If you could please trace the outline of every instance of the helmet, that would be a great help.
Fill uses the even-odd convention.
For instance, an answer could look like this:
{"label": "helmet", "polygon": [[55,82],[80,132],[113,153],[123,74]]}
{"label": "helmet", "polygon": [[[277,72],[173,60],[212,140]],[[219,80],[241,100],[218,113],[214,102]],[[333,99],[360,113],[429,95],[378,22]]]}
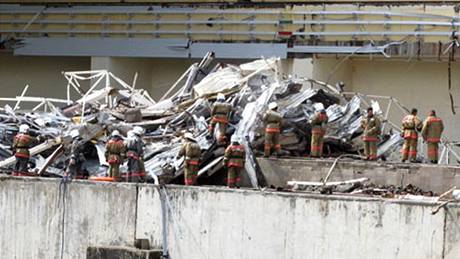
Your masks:
{"label": "helmet", "polygon": [[234,134],[231,136],[231,142],[234,143],[239,143],[240,141],[240,139],[238,135]]}
{"label": "helmet", "polygon": [[79,130],[78,129],[74,129],[70,132],[70,136],[73,138],[76,138],[80,136]]}
{"label": "helmet", "polygon": [[23,124],[19,126],[19,132],[22,133],[27,133],[29,130],[29,126],[27,124]]}
{"label": "helmet", "polygon": [[129,130],[127,133],[127,138],[135,138],[136,134],[134,131],[135,130]]}
{"label": "helmet", "polygon": [[456,190],[453,190],[452,194],[455,200],[460,200],[460,190],[458,189],[454,189]]}
{"label": "helmet", "polygon": [[276,109],[278,106],[276,102],[271,102],[270,104],[269,102],[268,108],[271,110]]}
{"label": "helmet", "polygon": [[221,93],[218,93],[217,98],[218,101],[225,101],[225,95]]}
{"label": "helmet", "polygon": [[338,82],[338,85],[342,87],[346,85],[345,84],[343,81],[339,81],[341,82]]}
{"label": "helmet", "polygon": [[196,140],[193,135],[193,134],[188,132],[184,134],[184,138],[185,138],[192,141],[196,142]]}
{"label": "helmet", "polygon": [[313,106],[316,111],[319,111],[324,110],[324,105],[321,103],[314,103]]}
{"label": "helmet", "polygon": [[139,126],[135,126],[132,131],[133,131],[133,133],[139,136],[143,135],[144,134],[144,130],[143,128]]}
{"label": "helmet", "polygon": [[121,135],[119,131],[117,130],[113,130],[111,134],[112,137],[116,136],[121,137]]}

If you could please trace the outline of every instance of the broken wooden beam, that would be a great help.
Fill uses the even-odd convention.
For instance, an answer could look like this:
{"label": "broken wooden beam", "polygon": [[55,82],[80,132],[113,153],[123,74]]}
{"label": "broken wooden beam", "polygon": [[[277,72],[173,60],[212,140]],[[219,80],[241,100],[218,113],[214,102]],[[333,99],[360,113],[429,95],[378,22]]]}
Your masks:
{"label": "broken wooden beam", "polygon": [[[51,148],[56,145],[60,144],[62,141],[60,137],[54,139],[48,140],[30,149],[30,156],[33,156],[38,154]],[[9,166],[15,163],[16,161],[15,155],[10,157],[0,162],[0,168],[4,168]]]}

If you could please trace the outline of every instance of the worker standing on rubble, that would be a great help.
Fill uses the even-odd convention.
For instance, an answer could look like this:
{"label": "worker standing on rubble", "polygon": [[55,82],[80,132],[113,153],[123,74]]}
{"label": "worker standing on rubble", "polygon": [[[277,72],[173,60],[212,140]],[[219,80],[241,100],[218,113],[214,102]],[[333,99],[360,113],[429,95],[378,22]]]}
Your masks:
{"label": "worker standing on rubble", "polygon": [[185,133],[184,137],[185,141],[180,150],[177,156],[177,158],[181,156],[185,156],[184,173],[185,185],[196,185],[197,177],[199,166],[201,154],[201,149],[196,140],[191,133]]}
{"label": "worker standing on rubble", "polygon": [[127,140],[126,138],[125,145],[127,150],[128,168],[128,172],[124,175],[127,182],[143,182],[145,179],[145,169],[143,159],[144,148],[144,144],[141,138],[143,134],[143,129],[137,125],[133,130],[128,131],[127,136]]}
{"label": "worker standing on rubble", "polygon": [[225,102],[225,95],[221,93],[218,93],[216,102],[213,105],[211,113],[211,121],[208,129],[210,134],[212,135],[217,124],[218,128],[219,134],[217,140],[218,145],[226,145],[226,131],[228,123],[229,116],[232,109],[231,104]]}
{"label": "worker standing on rubble", "polygon": [[227,184],[229,188],[239,187],[241,172],[243,171],[245,160],[245,156],[246,158],[244,147],[240,143],[239,137],[234,134],[231,138],[231,144],[226,148],[223,161],[224,165],[227,169]]}
{"label": "worker standing on rubble", "polygon": [[13,174],[15,176],[32,176],[28,170],[28,166],[30,155],[29,149],[35,144],[41,141],[41,136],[33,137],[29,135],[29,126],[25,124],[19,125],[19,133],[14,137],[13,144],[12,148],[15,155],[16,161],[15,168]]}
{"label": "worker standing on rubble", "polygon": [[77,179],[84,179],[88,177],[84,175],[82,171],[82,166],[85,159],[84,154],[83,156],[83,151],[80,134],[78,130],[79,129],[75,129],[70,132],[72,139],[70,158],[69,163],[67,169],[65,173],[65,176]]}
{"label": "worker standing on rubble", "polygon": [[265,124],[265,137],[264,152],[264,156],[267,157],[271,155],[272,146],[274,148],[276,155],[279,155],[281,150],[281,146],[279,142],[279,138],[281,129],[282,119],[282,115],[279,113],[277,111],[278,106],[276,102],[273,102],[268,105],[268,109],[264,115],[262,119]]}
{"label": "worker standing on rubble", "polygon": [[123,142],[122,136],[118,130],[114,130],[111,134],[110,138],[106,145],[106,150],[105,154],[107,161],[109,164],[109,168],[108,173],[109,177],[114,178],[116,181],[120,176],[119,167],[123,162],[125,155],[125,146]]}
{"label": "worker standing on rubble", "polygon": [[422,127],[422,122],[417,116],[417,109],[413,108],[411,111],[411,114],[405,116],[402,121],[402,130],[403,128],[402,137],[404,138],[404,142],[403,147],[401,152],[402,154],[402,162],[405,162],[409,158],[411,162],[415,162],[417,157],[417,153],[418,131],[421,131]]}
{"label": "worker standing on rubble", "polygon": [[323,108],[319,110],[319,112],[315,114],[311,120],[311,128],[312,126],[311,135],[311,153],[310,151],[311,157],[321,157],[323,153],[323,142],[324,136],[326,132],[326,126],[328,122],[328,117],[324,108]]}
{"label": "worker standing on rubble", "polygon": [[361,120],[361,126],[363,130],[363,134],[362,138],[364,143],[364,150],[365,160],[377,160],[377,146],[381,132],[381,123],[379,119],[374,115],[372,106],[367,109],[367,117]]}
{"label": "worker standing on rubble", "polygon": [[442,133],[444,129],[443,121],[437,116],[435,110],[431,110],[428,117],[424,120],[421,133],[424,140],[427,144],[427,151],[430,162],[435,164],[438,163],[438,143],[440,142]]}

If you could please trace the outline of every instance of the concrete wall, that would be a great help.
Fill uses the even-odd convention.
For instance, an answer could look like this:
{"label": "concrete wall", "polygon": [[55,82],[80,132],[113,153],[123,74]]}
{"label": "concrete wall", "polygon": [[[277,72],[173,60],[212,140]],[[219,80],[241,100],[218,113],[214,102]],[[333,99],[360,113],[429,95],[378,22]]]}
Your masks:
{"label": "concrete wall", "polygon": [[0,97],[12,97],[20,95],[25,85],[29,84],[28,96],[36,96],[41,97],[46,93],[47,97],[65,98],[66,94],[66,81],[60,72],[65,71],[70,71],[89,70],[91,66],[90,58],[76,57],[36,57],[14,56],[9,53],[0,53]]}
{"label": "concrete wall", "polygon": [[[344,197],[242,190],[229,190],[225,188],[168,186],[165,191],[170,212],[168,220],[168,239],[171,258],[315,258],[458,258],[460,254],[460,227],[459,222],[460,208],[457,203],[449,207],[448,214],[443,210],[431,216],[432,203],[422,202],[408,202],[375,198]],[[64,258],[84,258],[85,246],[117,245],[132,245],[134,238],[147,238],[155,245],[161,245],[161,210],[158,187],[153,185],[117,184],[98,184],[75,181],[70,186],[66,214],[66,236]],[[59,181],[55,180],[0,178],[0,223],[3,227],[0,237],[0,258],[59,258],[60,248],[60,219],[62,207],[57,206]]]}
{"label": "concrete wall", "polygon": [[[452,63],[452,92],[456,114],[452,114],[448,88],[448,81],[447,62],[419,61],[415,59],[410,61],[386,59],[366,59],[362,58],[349,60],[340,63],[342,59],[328,58],[318,58],[314,60],[314,78],[325,81],[330,78],[329,83],[335,83],[341,80],[347,83],[346,91],[360,92],[366,94],[392,96],[400,100],[400,102],[408,108],[415,107],[419,109],[419,115],[425,118],[430,109],[435,109],[440,117],[444,120],[446,128],[446,135],[452,140],[460,140],[460,131],[456,130],[456,126],[460,124],[460,107],[458,101],[460,97],[460,74],[455,71],[460,71],[460,63]],[[402,118],[401,113],[395,108],[390,115],[390,119],[399,124]]]}
{"label": "concrete wall", "polygon": [[[0,258],[12,258],[23,259],[32,258],[41,259],[60,258],[62,239],[62,226],[61,222],[64,211],[64,207],[60,200],[60,188],[59,181],[54,179],[0,178],[0,223],[1,227],[0,244]],[[136,189],[131,185],[98,184],[79,182],[70,185],[67,193],[64,220],[65,231],[63,248],[64,258],[85,258],[87,246],[108,245],[126,246],[134,244],[136,213]]]}
{"label": "concrete wall", "polygon": [[163,95],[188,68],[188,67],[196,61],[189,59],[159,59],[137,58],[122,58],[100,57],[91,58],[92,69],[108,69],[129,84],[132,84],[135,73],[138,72],[138,78],[136,84],[136,88],[147,89],[152,97],[157,100]]}
{"label": "concrete wall", "polygon": [[[70,71],[106,69],[112,72],[126,82],[132,84],[136,71],[138,74],[136,88],[142,88],[148,90],[151,96],[155,99],[159,99],[176,81],[188,68],[192,64],[198,60],[186,59],[169,59],[135,58],[91,57],[86,58],[74,57],[38,57],[14,56],[8,53],[0,53],[0,78],[1,82],[0,87],[2,91],[1,97],[13,97],[19,95],[26,84],[30,85],[28,96],[44,96],[61,98],[65,98],[66,94],[66,79],[62,76],[61,71]],[[298,76],[307,77],[311,77],[312,73],[312,64],[311,59],[288,59],[281,62],[280,72],[287,74],[293,73]],[[226,62],[237,64],[247,62],[243,60],[227,60]],[[87,89],[88,84],[82,86]]]}

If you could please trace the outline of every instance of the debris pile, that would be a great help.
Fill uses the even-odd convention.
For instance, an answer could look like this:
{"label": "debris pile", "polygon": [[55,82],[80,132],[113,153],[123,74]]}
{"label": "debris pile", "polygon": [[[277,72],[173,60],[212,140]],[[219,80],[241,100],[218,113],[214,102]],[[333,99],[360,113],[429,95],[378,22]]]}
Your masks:
{"label": "debris pile", "polygon": [[396,196],[409,195],[414,195],[432,197],[438,195],[431,191],[427,191],[408,183],[406,186],[382,185],[376,185],[372,183],[366,178],[362,178],[360,179],[352,180],[341,182],[332,182],[324,184],[319,183],[316,185],[312,183],[308,184],[297,184],[287,191],[302,191],[306,192],[327,194],[340,193],[346,193],[356,195],[363,194],[373,196],[380,196],[386,198],[395,198]]}
{"label": "debris pile", "polygon": [[[326,109],[329,121],[325,142],[325,156],[338,156],[345,153],[359,154],[361,149],[360,122],[363,117],[362,111],[365,106],[372,105],[377,115],[384,117],[377,102],[365,103],[361,95],[345,96],[334,87],[312,79],[296,78],[280,74],[278,70],[278,58],[263,59],[240,65],[217,63],[212,53],[208,53],[200,62],[193,65],[186,71],[160,100],[156,101],[144,90],[128,84],[108,71],[64,72],[67,82],[67,99],[35,98],[25,96],[27,88],[19,97],[0,99],[4,101],[15,102],[14,108],[6,104],[0,112],[0,132],[2,137],[0,147],[1,167],[3,172],[10,172],[14,161],[11,150],[12,139],[22,122],[31,126],[31,134],[44,136],[47,140],[32,149],[33,158],[30,168],[41,175],[61,176],[69,160],[68,152],[71,130],[79,130],[86,160],[84,168],[91,175],[105,175],[107,163],[103,154],[108,133],[116,129],[126,136],[127,131],[136,126],[142,126],[145,132],[143,139],[146,144],[144,158],[146,171],[150,180],[168,182],[181,175],[183,171],[183,159],[175,159],[182,143],[182,136],[187,132],[192,133],[203,151],[199,174],[201,178],[211,177],[221,171],[224,148],[216,143],[214,134],[208,132],[212,105],[221,92],[232,106],[226,136],[237,134],[243,141],[246,151],[245,167],[250,185],[256,187],[261,184],[255,157],[262,154],[264,138],[264,126],[261,118],[270,102],[276,101],[283,118],[282,130],[280,139],[283,156],[304,156],[309,153],[311,133],[309,120],[316,111],[319,104]],[[400,147],[402,140],[397,130],[391,126],[385,128],[378,152],[379,157],[387,157]],[[37,106],[30,110],[21,109],[21,104],[37,101]],[[90,82],[89,89],[82,88],[83,82]],[[72,94],[77,94],[79,98],[71,99]]]}

